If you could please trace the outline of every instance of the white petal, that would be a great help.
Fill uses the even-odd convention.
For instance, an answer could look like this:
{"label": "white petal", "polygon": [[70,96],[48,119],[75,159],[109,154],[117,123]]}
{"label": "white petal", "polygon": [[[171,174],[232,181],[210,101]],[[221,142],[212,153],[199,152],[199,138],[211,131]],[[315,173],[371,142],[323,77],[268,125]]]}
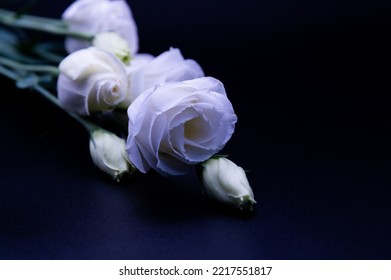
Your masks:
{"label": "white petal", "polygon": [[[63,59],[59,66],[60,73],[57,85],[57,89],[59,100],[62,106],[70,111],[79,113],[83,111],[82,115],[87,115],[94,112],[109,110],[115,107],[122,107],[128,95],[128,86],[125,67],[118,58],[106,51],[91,47],[90,48],[74,52]],[[86,104],[82,105],[82,95]]]}
{"label": "white petal", "polygon": [[[70,30],[92,34],[94,35],[100,32],[109,31],[113,31],[118,33],[128,41],[132,54],[138,53],[138,33],[136,24],[133,17],[132,11],[126,1],[120,0],[115,1],[105,0],[101,0],[97,1],[93,0],[77,0],[70,5],[64,12],[61,18],[67,22]],[[66,50],[70,53],[80,49],[88,47],[90,45],[87,41],[78,39],[71,37],[67,37],[65,42]]]}
{"label": "white petal", "polygon": [[184,81],[185,84],[193,87],[198,89],[199,90],[206,90],[218,93],[223,95],[226,96],[226,93],[225,88],[222,82],[212,77],[202,77],[204,78],[200,78],[189,80]]}
{"label": "white petal", "polygon": [[128,77],[130,85],[130,92],[132,101],[133,101],[146,90],[166,82],[174,82],[203,77],[204,73],[200,65],[196,61],[188,59],[184,59],[179,49],[172,48],[168,51],[164,52],[152,60],[149,61],[140,67],[138,62],[133,65],[131,64],[128,71]]}

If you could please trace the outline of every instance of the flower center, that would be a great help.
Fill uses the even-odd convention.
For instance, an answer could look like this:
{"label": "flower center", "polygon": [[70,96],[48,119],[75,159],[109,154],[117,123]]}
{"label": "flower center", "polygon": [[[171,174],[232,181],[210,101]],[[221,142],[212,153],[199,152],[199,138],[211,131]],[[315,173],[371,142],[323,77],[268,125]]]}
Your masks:
{"label": "flower center", "polygon": [[116,85],[115,84],[112,88],[112,91],[113,95],[118,95],[119,91],[119,87]]}
{"label": "flower center", "polygon": [[189,139],[194,140],[202,136],[203,126],[202,118],[201,117],[197,117],[185,122],[184,127],[184,132],[185,138]]}

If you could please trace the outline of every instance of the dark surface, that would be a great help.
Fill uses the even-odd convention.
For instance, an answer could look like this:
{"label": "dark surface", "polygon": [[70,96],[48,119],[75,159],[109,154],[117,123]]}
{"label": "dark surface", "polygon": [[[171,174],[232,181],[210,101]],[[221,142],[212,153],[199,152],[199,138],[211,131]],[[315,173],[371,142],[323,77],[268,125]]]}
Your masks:
{"label": "dark surface", "polygon": [[[208,75],[218,78],[224,83],[239,119],[235,133],[223,151],[234,161],[250,171],[248,177],[258,202],[252,215],[244,215],[209,202],[202,196],[200,184],[193,173],[182,177],[163,178],[153,173],[136,175],[130,182],[118,185],[97,170],[90,159],[87,133],[63,112],[54,107],[33,91],[17,90],[9,80],[1,77],[0,150],[0,258],[5,259],[391,259],[391,178],[390,51],[391,9],[387,1],[249,1],[231,2],[211,0],[194,2],[178,1],[143,1],[130,2],[138,24],[142,51],[157,55],[172,46],[180,48],[184,56],[197,60]],[[60,1],[48,11],[47,1],[38,1],[32,12],[57,17],[70,2]]]}

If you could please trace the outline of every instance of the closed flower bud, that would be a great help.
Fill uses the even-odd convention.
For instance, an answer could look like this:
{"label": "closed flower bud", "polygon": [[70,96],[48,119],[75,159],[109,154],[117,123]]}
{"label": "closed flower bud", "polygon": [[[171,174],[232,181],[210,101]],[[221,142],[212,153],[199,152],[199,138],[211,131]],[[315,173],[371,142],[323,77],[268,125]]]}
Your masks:
{"label": "closed flower bud", "polygon": [[103,49],[113,54],[123,62],[126,64],[129,64],[131,57],[129,45],[128,43],[122,36],[115,32],[102,32],[95,35],[92,46]]}
{"label": "closed flower bud", "polygon": [[233,162],[225,157],[213,157],[203,163],[202,164],[202,179],[204,186],[204,190],[206,195],[216,200],[234,207],[246,210],[252,210],[252,206],[256,203],[253,192],[250,186],[244,170]]}
{"label": "closed flower bud", "polygon": [[94,163],[98,168],[109,175],[118,182],[122,179],[124,175],[131,175],[135,170],[135,169],[130,162],[127,154],[125,148],[125,140],[121,138],[110,132],[101,129],[97,129],[92,132],[89,145],[90,151],[91,156]]}

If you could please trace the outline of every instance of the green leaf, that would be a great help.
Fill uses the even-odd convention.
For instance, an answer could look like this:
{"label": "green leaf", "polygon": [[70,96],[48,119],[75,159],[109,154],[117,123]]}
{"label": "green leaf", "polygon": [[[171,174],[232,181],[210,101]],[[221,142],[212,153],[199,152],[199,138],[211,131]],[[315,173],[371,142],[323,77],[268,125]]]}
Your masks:
{"label": "green leaf", "polygon": [[214,155],[210,158],[217,159],[222,158],[226,158],[229,156],[227,155],[220,154],[216,154]]}

